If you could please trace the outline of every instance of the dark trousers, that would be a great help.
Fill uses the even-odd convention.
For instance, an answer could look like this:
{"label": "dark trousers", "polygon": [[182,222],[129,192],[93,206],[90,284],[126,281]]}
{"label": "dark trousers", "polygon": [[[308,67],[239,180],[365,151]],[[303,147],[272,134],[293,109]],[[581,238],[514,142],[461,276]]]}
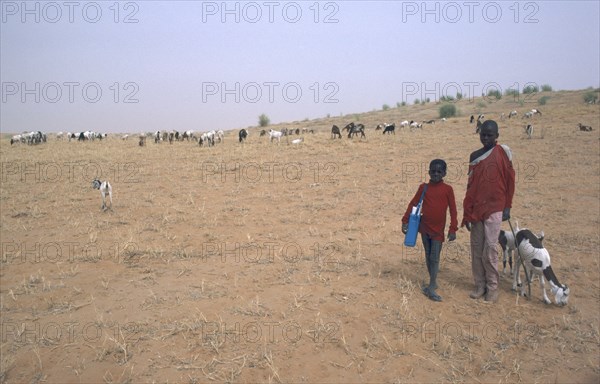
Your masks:
{"label": "dark trousers", "polygon": [[423,244],[425,253],[425,259],[428,272],[430,277],[429,288],[433,289],[437,289],[437,284],[436,280],[439,269],[440,256],[442,247],[442,242],[437,240],[433,240],[428,234],[421,234]]}

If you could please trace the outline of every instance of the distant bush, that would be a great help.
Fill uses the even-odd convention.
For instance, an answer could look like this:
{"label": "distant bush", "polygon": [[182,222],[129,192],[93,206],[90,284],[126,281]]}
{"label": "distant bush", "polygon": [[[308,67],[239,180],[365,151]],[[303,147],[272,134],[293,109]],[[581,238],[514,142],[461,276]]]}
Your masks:
{"label": "distant bush", "polygon": [[454,101],[454,98],[455,97],[447,95],[449,96],[441,96],[440,99],[441,102],[450,102]]}
{"label": "distant bush", "polygon": [[549,92],[553,90],[552,88],[549,84],[545,84],[541,86],[541,90],[544,92]]}
{"label": "distant bush", "polygon": [[494,97],[497,99],[495,100],[500,100],[502,97],[500,90],[496,89],[492,89],[488,91],[487,96]]}
{"label": "distant bush", "polygon": [[477,104],[477,107],[481,108],[485,108],[489,105],[483,101],[479,101]]}
{"label": "distant bush", "polygon": [[430,98],[426,98],[426,103],[430,103]]}
{"label": "distant bush", "polygon": [[583,96],[583,98],[586,103],[593,103],[597,102],[598,98],[598,95],[596,91],[594,90],[586,92]]}
{"label": "distant bush", "polygon": [[259,117],[259,126],[261,127],[265,127],[269,125],[270,124],[270,120],[267,115],[263,113]]}
{"label": "distant bush", "polygon": [[390,106],[387,104],[383,104],[382,109],[384,111],[386,111],[390,109]]}
{"label": "distant bush", "polygon": [[455,117],[457,112],[456,107],[454,104],[445,104],[439,107],[439,117],[442,118]]}
{"label": "distant bush", "polygon": [[458,100],[462,100],[463,96],[463,94],[459,92],[456,94],[456,99]]}
{"label": "distant bush", "polygon": [[539,87],[536,85],[529,85],[524,88],[522,93],[524,94],[528,94],[537,93],[539,92]]}
{"label": "distant bush", "polygon": [[543,96],[539,99],[538,100],[538,104],[541,105],[546,105],[547,100],[551,99],[550,98],[550,96]]}
{"label": "distant bush", "polygon": [[414,102],[415,106],[416,105],[420,104],[420,100],[419,99],[415,99]]}

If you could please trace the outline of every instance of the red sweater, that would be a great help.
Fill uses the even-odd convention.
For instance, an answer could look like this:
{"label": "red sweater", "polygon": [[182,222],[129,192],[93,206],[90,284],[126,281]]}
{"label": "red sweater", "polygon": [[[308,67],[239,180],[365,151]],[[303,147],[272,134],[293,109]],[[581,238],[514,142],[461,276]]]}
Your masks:
{"label": "red sweater", "polygon": [[476,222],[485,220],[493,213],[502,211],[506,208],[511,208],[515,187],[515,172],[511,162],[512,156],[509,148],[497,145],[491,149],[479,155],[479,151],[473,152],[472,157],[477,154],[478,156],[469,162],[469,170],[466,194],[463,203],[464,215],[461,226],[468,222]]}
{"label": "red sweater", "polygon": [[[450,224],[449,233],[455,233],[458,229],[457,212],[453,188],[442,181],[438,183],[428,183],[428,187],[424,197],[422,209],[422,216],[418,232],[427,234],[433,239],[443,242],[445,238],[444,233],[447,213],[447,209],[450,208]],[[421,184],[412,200],[411,200],[405,213],[402,219],[402,223],[408,223],[409,216],[413,206],[417,205],[421,196],[425,184]]]}

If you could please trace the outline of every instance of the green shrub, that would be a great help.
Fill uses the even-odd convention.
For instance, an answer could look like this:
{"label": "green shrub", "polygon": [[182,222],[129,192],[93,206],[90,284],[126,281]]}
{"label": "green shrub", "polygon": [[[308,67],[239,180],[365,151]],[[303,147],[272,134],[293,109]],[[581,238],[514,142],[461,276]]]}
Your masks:
{"label": "green shrub", "polygon": [[441,118],[445,118],[452,117],[456,116],[457,111],[456,110],[456,106],[453,104],[445,104],[439,107],[439,117]]}
{"label": "green shrub", "polygon": [[270,120],[267,115],[263,113],[259,117],[259,126],[261,127],[265,127],[269,125],[270,124]]}
{"label": "green shrub", "polygon": [[384,111],[386,111],[390,109],[390,106],[387,104],[383,104],[382,109]]}
{"label": "green shrub", "polygon": [[456,99],[458,100],[462,100],[463,96],[463,94],[459,92],[456,94]]}
{"label": "green shrub", "polygon": [[524,88],[522,93],[524,94],[528,94],[537,93],[539,92],[539,87],[536,85],[529,85]]}
{"label": "green shrub", "polygon": [[543,96],[539,99],[538,100],[538,104],[541,105],[546,105],[547,100],[550,99],[550,96]]}
{"label": "green shrub", "polygon": [[420,100],[419,99],[415,99],[414,102],[415,106],[416,105],[420,104]]}
{"label": "green shrub", "polygon": [[497,99],[495,100],[500,100],[502,97],[500,90],[496,89],[492,89],[488,91],[487,96],[491,97],[495,97]]}
{"label": "green shrub", "polygon": [[598,98],[597,92],[593,90],[586,92],[583,96],[583,98],[586,103],[593,103],[597,102]]}
{"label": "green shrub", "polygon": [[551,86],[549,84],[545,84],[541,86],[542,91],[545,92],[549,92],[553,90]]}

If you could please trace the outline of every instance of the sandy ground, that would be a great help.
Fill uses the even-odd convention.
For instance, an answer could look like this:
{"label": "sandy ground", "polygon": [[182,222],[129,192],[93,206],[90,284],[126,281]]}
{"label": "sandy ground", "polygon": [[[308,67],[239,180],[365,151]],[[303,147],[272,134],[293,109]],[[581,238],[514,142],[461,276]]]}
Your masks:
{"label": "sandy ground", "polygon": [[[520,114],[538,105],[521,105],[504,99],[496,103],[463,100],[457,103],[462,116],[415,131],[401,130],[388,137],[373,129],[379,122],[436,119],[438,105],[430,104],[284,125],[314,129],[300,146],[271,144],[252,127],[246,144],[237,143],[237,131],[227,132],[224,143],[206,149],[189,142],[138,145],[136,139],[80,143],[54,140],[39,146],[10,145],[6,136],[1,141],[0,231],[2,247],[0,278],[1,342],[0,381],[9,383],[38,382],[82,383],[113,382],[280,382],[311,383],[392,382],[597,383],[600,377],[599,318],[600,106],[583,104],[581,92],[555,92],[534,119],[534,138],[526,139]],[[421,243],[415,249],[403,247],[400,218],[420,182],[427,181],[427,163],[438,156],[450,164],[446,182],[454,187],[461,220],[468,154],[481,146],[468,115],[481,112],[494,119],[515,108],[520,117],[500,122],[500,141],[513,148],[517,180],[512,222],[546,234],[545,242],[558,278],[572,289],[568,306],[544,305],[537,280],[533,282],[531,301],[511,291],[511,277],[502,275],[498,304],[468,298],[472,285],[467,231],[460,228],[456,242],[444,244],[439,280],[442,303],[431,302],[418,289],[427,276]],[[342,126],[353,120],[367,125],[367,139],[330,139],[331,124]],[[90,186],[94,175],[112,181],[114,208],[103,213],[99,193]],[[594,127],[593,132],[579,132],[578,122]]]}

